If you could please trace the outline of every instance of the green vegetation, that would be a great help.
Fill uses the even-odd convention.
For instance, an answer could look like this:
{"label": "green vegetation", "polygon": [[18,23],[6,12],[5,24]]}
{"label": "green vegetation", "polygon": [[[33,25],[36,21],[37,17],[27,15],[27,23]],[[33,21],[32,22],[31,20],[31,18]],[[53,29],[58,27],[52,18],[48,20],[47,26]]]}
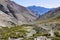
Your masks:
{"label": "green vegetation", "polygon": [[55,37],[48,36],[48,38],[51,38],[53,40],[60,40],[60,31],[56,31],[54,32],[55,36]]}
{"label": "green vegetation", "polygon": [[53,40],[60,40],[60,37],[53,37],[49,36],[46,38],[51,38]]}
{"label": "green vegetation", "polygon": [[4,39],[8,40],[9,36],[11,38],[15,38],[24,37],[25,36],[27,32],[25,28],[22,26],[16,26],[12,27],[8,28],[10,27],[4,27],[0,28],[0,38],[1,40],[3,39],[6,40]]}
{"label": "green vegetation", "polygon": [[40,33],[38,34],[34,34],[33,37],[42,36],[46,36],[46,37],[51,35],[47,33]]}
{"label": "green vegetation", "polygon": [[60,37],[60,32],[56,31],[58,32],[54,32],[54,33],[56,37]]}
{"label": "green vegetation", "polygon": [[40,20],[35,23],[41,24],[43,23],[44,25],[44,23],[55,22],[60,23],[60,15],[50,18],[44,20]]}
{"label": "green vegetation", "polygon": [[60,40],[60,38],[55,37],[53,38],[51,39],[53,40]]}
{"label": "green vegetation", "polygon": [[[27,26],[30,27],[28,26],[33,27],[33,25],[22,25],[20,26],[16,26],[12,27],[14,26],[10,27],[1,27],[0,30],[0,40],[8,40],[9,36],[11,38],[17,39],[18,38],[25,38],[22,40],[32,40],[38,36],[44,36],[51,38],[53,39],[51,40],[60,40],[59,36],[60,38],[60,34],[59,31],[55,32],[54,31],[55,37],[49,37],[51,35],[47,32],[44,32],[44,29],[42,33],[41,29],[37,29],[33,28],[35,31],[36,29],[36,34],[34,34],[30,37],[26,38],[26,33],[28,33],[27,29],[26,28]],[[40,31],[41,31],[41,32],[40,33]]]}

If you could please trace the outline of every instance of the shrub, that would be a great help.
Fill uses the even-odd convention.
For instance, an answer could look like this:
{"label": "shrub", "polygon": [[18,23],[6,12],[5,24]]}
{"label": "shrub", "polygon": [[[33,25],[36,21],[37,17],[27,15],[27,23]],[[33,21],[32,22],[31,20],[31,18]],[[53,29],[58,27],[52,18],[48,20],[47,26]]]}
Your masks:
{"label": "shrub", "polygon": [[60,37],[60,33],[58,32],[54,32],[54,33],[56,37]]}
{"label": "shrub", "polygon": [[60,38],[52,38],[52,40],[60,40]]}

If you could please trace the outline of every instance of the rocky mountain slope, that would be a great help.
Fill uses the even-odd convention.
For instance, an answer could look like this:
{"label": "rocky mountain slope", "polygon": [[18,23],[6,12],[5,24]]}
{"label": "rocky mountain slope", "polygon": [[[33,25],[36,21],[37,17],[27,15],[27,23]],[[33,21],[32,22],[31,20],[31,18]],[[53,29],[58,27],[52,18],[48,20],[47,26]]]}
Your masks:
{"label": "rocky mountain slope", "polygon": [[44,20],[48,19],[52,18],[50,19],[58,17],[60,16],[60,7],[53,9],[42,15],[37,19]]}
{"label": "rocky mountain slope", "polygon": [[37,18],[35,14],[34,14],[29,10],[26,8],[22,6],[17,4],[14,2],[10,0],[0,0],[0,16],[1,14],[0,19],[1,19],[0,22],[1,25],[0,26],[4,26],[3,25],[7,26],[9,23],[9,25],[13,25],[17,24],[20,25],[26,23],[32,22],[33,21]]}
{"label": "rocky mountain slope", "polygon": [[[50,29],[51,28],[51,30],[53,30],[55,31],[59,29],[60,30],[60,7],[56,8],[52,10],[50,10],[50,11],[40,16],[40,18],[37,19],[40,19],[36,22],[41,25],[42,23],[43,27],[45,26],[46,27]],[[49,27],[50,27],[50,28]]]}
{"label": "rocky mountain slope", "polygon": [[[39,24],[39,27],[41,27],[46,30],[48,29],[48,33],[51,34],[51,38],[52,36],[56,38],[56,40],[60,40],[58,37],[58,36],[60,37],[59,35],[60,35],[60,34],[58,35],[58,33],[60,33],[60,7],[56,8],[55,9],[51,10],[48,12],[42,15],[38,18],[38,20],[36,21],[36,24]],[[58,36],[55,36],[57,34]],[[55,33],[56,32],[56,34]],[[57,33],[57,32],[59,32]],[[46,28],[46,29],[45,29]]]}

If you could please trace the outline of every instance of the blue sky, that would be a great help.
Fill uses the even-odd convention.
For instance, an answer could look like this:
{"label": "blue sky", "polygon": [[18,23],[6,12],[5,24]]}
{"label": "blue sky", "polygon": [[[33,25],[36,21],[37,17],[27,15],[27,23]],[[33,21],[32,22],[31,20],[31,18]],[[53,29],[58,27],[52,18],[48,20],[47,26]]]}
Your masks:
{"label": "blue sky", "polygon": [[14,1],[18,4],[26,7],[29,6],[34,6],[32,5],[40,6],[48,8],[55,8],[60,6],[60,0],[12,0]]}

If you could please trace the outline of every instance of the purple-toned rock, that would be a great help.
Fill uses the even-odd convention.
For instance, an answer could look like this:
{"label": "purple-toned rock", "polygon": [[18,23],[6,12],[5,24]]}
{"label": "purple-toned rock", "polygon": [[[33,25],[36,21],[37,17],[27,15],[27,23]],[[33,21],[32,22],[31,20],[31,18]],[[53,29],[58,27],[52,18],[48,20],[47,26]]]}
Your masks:
{"label": "purple-toned rock", "polygon": [[[1,27],[2,25],[8,26],[8,23],[9,25],[21,25],[21,24],[29,23],[33,21],[37,18],[36,15],[32,13],[31,11],[24,7],[15,3],[15,2],[9,0],[0,0],[0,13],[1,13],[1,18],[0,19],[2,18],[2,20],[0,20],[0,21],[3,21],[1,22],[2,23],[2,25],[0,25]],[[6,18],[6,17],[8,17]],[[8,18],[8,19],[7,19]],[[4,21],[5,21],[5,22]]]}

